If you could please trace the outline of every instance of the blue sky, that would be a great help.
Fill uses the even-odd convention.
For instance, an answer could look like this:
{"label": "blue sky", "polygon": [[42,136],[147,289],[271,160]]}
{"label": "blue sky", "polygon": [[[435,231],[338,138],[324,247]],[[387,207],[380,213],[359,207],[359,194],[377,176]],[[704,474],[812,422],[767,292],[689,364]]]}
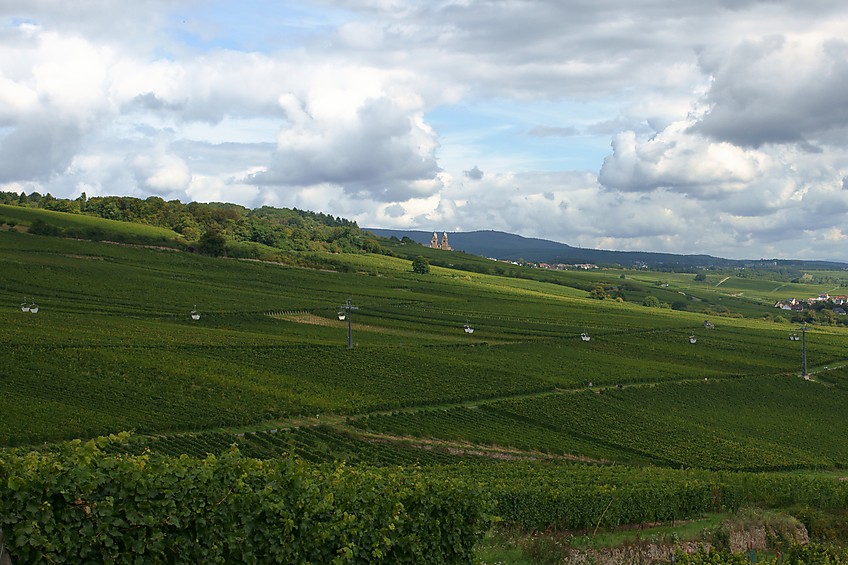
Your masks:
{"label": "blue sky", "polygon": [[[455,143],[461,147],[473,146],[481,161],[489,163],[487,168],[495,172],[508,172],[511,166],[519,166],[533,170],[550,171],[577,169],[597,170],[610,148],[609,136],[595,134],[590,129],[614,112],[614,101],[603,104],[590,101],[582,102],[529,101],[516,103],[508,100],[496,99],[440,106],[426,113],[425,118],[439,133],[445,165],[451,160],[451,146]],[[467,161],[453,163],[454,168],[467,165]],[[456,161],[466,156],[457,156]]]}
{"label": "blue sky", "polygon": [[287,48],[297,48],[310,41],[332,33],[337,26],[356,17],[353,13],[337,7],[312,4],[305,2],[276,2],[264,0],[247,0],[238,2],[217,1],[213,2],[197,2],[181,6],[177,3],[167,17],[169,32],[175,44],[203,51],[222,49],[246,52],[274,53]]}
{"label": "blue sky", "polygon": [[676,2],[669,0],[433,0],[351,0],[218,2],[147,0],[120,2],[37,0],[0,4],[0,190],[50,193],[65,197],[117,194],[306,208],[352,219],[362,226],[443,231],[494,229],[594,248],[710,254],[735,258],[812,258],[848,261],[848,154],[848,97],[843,96],[848,77],[848,7],[822,0]]}

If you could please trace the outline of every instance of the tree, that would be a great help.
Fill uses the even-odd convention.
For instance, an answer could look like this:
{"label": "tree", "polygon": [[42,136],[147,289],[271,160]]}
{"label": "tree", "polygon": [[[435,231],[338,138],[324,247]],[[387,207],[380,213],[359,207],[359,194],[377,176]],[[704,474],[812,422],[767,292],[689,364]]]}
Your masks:
{"label": "tree", "polygon": [[707,278],[705,273],[701,272],[695,275],[694,280],[694,281],[699,282],[705,282]]}
{"label": "tree", "polygon": [[216,230],[210,229],[203,234],[200,239],[198,248],[201,253],[208,255],[219,257],[225,254],[226,239]]}
{"label": "tree", "polygon": [[601,300],[605,300],[608,296],[605,287],[601,284],[595,284],[590,293],[590,297],[594,299]]}
{"label": "tree", "polygon": [[642,303],[643,306],[649,307],[656,308],[660,307],[660,302],[658,298],[654,296],[646,296]]}
{"label": "tree", "polygon": [[425,274],[429,273],[430,265],[428,261],[425,257],[421,256],[417,256],[412,262],[412,268],[413,272],[420,274]]}
{"label": "tree", "polygon": [[836,324],[836,316],[832,310],[828,309],[822,309],[818,315],[819,323],[823,324],[832,325]]}
{"label": "tree", "polygon": [[31,223],[27,232],[36,235],[53,236],[57,236],[61,234],[61,229],[53,225],[49,224],[44,220],[40,218],[36,218]]}

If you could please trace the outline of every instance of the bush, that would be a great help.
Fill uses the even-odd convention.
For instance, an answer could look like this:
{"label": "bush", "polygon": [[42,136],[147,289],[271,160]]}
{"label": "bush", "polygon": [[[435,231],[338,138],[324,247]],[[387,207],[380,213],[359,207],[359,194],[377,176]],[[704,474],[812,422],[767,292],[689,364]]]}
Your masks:
{"label": "bush", "polygon": [[428,261],[425,257],[421,256],[417,256],[412,262],[412,268],[413,272],[420,274],[425,274],[429,273],[430,269],[430,265]]}
{"label": "bush", "polygon": [[226,239],[217,230],[209,230],[203,234],[199,240],[198,249],[201,253],[216,257],[224,256],[226,249]]}
{"label": "bush", "polygon": [[657,308],[661,306],[661,304],[658,298],[654,296],[649,295],[644,298],[642,305],[646,307]]}
{"label": "bush", "polygon": [[602,284],[596,284],[590,292],[590,298],[596,299],[601,300],[607,299],[608,295],[605,288]]}
{"label": "bush", "polygon": [[62,230],[55,226],[49,224],[41,218],[37,218],[32,221],[28,230],[29,233],[37,235],[52,236],[57,236],[61,234]]}

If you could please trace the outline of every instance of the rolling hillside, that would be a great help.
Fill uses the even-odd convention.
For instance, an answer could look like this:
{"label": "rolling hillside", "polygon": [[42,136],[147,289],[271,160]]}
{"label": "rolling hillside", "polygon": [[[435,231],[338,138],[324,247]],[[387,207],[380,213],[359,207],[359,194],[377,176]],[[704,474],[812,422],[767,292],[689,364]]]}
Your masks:
{"label": "rolling hillside", "polygon": [[[408,261],[385,256],[353,254],[339,257],[349,266],[346,273],[331,273],[251,261],[226,260],[187,254],[7,232],[0,239],[5,271],[0,295],[10,308],[3,315],[6,381],[13,408],[0,427],[0,444],[15,445],[96,435],[127,429],[156,433],[253,426],[316,414],[352,417],[416,406],[449,406],[466,401],[503,400],[558,391],[569,399],[583,398],[585,387],[673,383],[744,377],[754,387],[758,378],[787,378],[798,370],[798,346],[786,339],[793,326],[754,319],[713,316],[714,330],[703,330],[704,312],[646,308],[640,302],[592,301],[584,288],[588,274],[562,273],[559,284],[434,268],[429,276],[411,273]],[[753,313],[770,306],[754,290],[730,292],[734,281],[695,283],[685,278],[662,286],[629,275],[630,293],[702,296],[690,304],[750,304]],[[831,367],[824,375],[840,384],[843,328],[820,326],[808,346],[811,365]],[[627,444],[595,448],[583,441],[584,447],[549,446],[559,453],[661,464],[673,459],[634,452]],[[768,460],[726,459],[729,468],[848,464],[832,447],[821,461],[799,452],[782,465]],[[747,442],[781,442],[786,436],[764,437],[726,428],[719,413],[699,431],[711,437],[730,434],[738,444],[738,457],[753,452]],[[353,315],[354,350],[346,350],[346,323],[336,317],[347,296],[360,308]],[[39,303],[41,311],[29,316],[13,307],[24,299]],[[781,403],[768,409],[773,418],[792,420]],[[197,324],[187,316],[194,305],[203,315]],[[694,331],[701,338],[694,348],[686,339]],[[579,334],[589,331],[593,341],[581,344]],[[470,335],[461,330],[466,322],[477,329]],[[794,290],[810,292],[826,289],[799,286]],[[828,399],[842,388],[827,389]],[[525,441],[509,447],[534,447]],[[620,281],[612,270],[609,281]]]}
{"label": "rolling hillside", "polygon": [[[811,375],[801,378],[801,343],[787,339],[798,325],[764,318],[778,297],[834,291],[835,283],[789,283],[713,275],[696,282],[691,274],[613,270],[553,272],[518,267],[499,275],[432,265],[429,275],[412,273],[409,258],[365,253],[326,253],[344,269],[332,271],[133,245],[119,245],[6,230],[0,233],[0,359],[5,403],[0,426],[0,447],[19,454],[40,446],[132,430],[135,434],[101,441],[79,457],[104,458],[106,467],[152,457],[163,473],[182,472],[177,456],[220,456],[259,473],[262,463],[238,462],[243,455],[279,464],[288,459],[317,465],[313,479],[326,464],[360,469],[375,481],[391,481],[398,466],[413,466],[427,484],[479,489],[467,503],[483,516],[487,503],[505,524],[529,530],[614,528],[622,525],[694,519],[708,512],[732,512],[743,506],[842,508],[848,503],[848,441],[843,409],[848,401],[848,328],[836,325],[811,325],[804,342]],[[623,292],[622,300],[589,298],[590,290],[599,285]],[[682,309],[644,307],[646,296],[682,301]],[[447,488],[434,497],[440,513],[448,512]],[[0,450],[0,475],[14,459]],[[73,444],[62,444],[55,453],[77,453]],[[348,298],[357,309],[340,311]],[[242,455],[223,456],[235,445]]]}

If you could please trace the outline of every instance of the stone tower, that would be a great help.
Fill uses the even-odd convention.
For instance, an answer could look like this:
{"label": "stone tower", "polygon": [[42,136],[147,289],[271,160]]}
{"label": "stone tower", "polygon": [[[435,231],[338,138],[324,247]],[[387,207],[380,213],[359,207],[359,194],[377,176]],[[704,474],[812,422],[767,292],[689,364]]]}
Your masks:
{"label": "stone tower", "polygon": [[437,232],[433,232],[433,235],[430,242],[430,248],[436,249],[447,250],[452,250],[448,240],[448,235],[444,231],[440,241]]}

